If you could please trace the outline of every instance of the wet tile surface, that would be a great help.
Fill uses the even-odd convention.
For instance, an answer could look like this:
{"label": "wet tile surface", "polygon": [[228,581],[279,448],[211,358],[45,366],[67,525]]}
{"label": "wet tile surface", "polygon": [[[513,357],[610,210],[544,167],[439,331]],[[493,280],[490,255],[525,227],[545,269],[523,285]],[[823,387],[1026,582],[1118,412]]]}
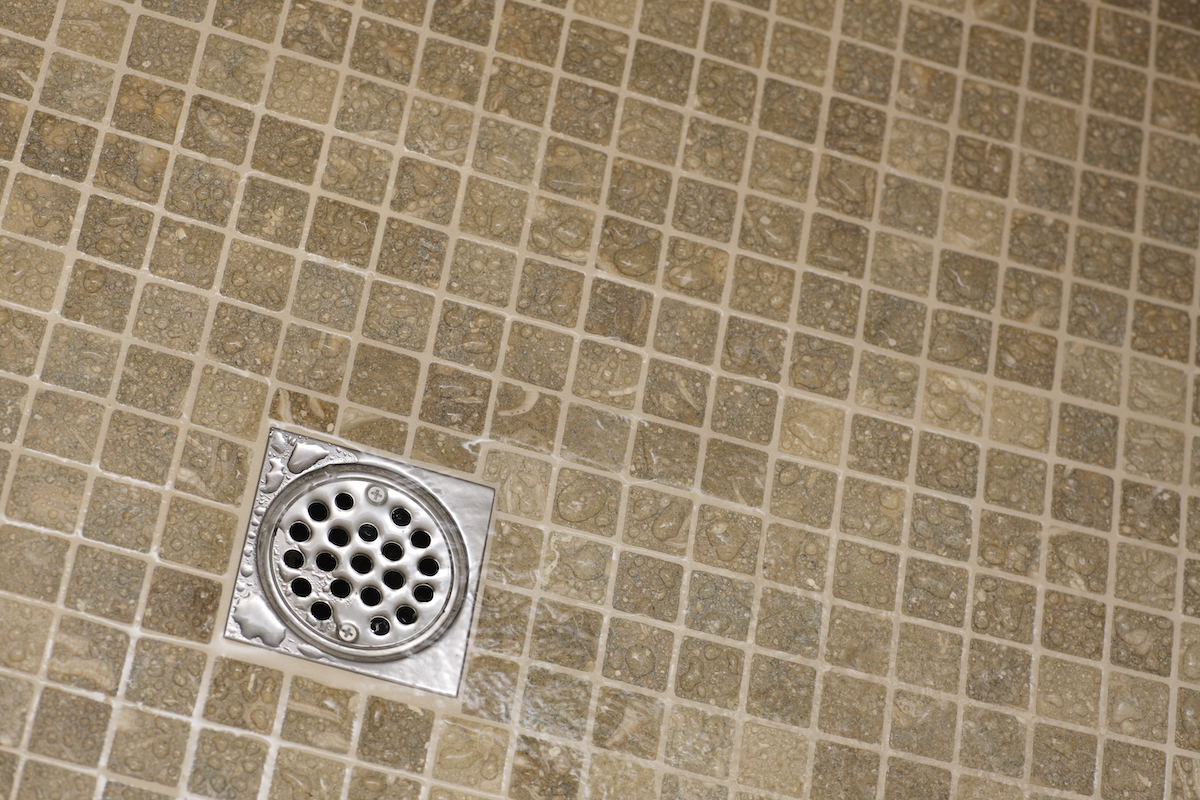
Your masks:
{"label": "wet tile surface", "polygon": [[[1200,12],[1188,0],[98,0],[31,0],[0,7],[0,487],[6,567],[0,590],[0,798],[480,798],[867,798],[1181,800],[1200,791],[1200,485],[1195,297],[1200,215]],[[497,501],[463,684],[457,698],[438,698],[217,642],[268,426],[277,424],[420,463],[496,487]]]}

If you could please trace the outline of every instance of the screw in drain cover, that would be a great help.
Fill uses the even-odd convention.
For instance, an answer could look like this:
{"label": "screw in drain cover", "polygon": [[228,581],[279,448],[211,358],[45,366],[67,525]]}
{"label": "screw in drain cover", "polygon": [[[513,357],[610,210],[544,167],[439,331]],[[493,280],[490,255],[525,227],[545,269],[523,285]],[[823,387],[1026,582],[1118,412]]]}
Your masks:
{"label": "screw in drain cover", "polygon": [[226,629],[226,637],[446,694],[456,694],[494,494],[491,488],[277,429],[271,432]]}

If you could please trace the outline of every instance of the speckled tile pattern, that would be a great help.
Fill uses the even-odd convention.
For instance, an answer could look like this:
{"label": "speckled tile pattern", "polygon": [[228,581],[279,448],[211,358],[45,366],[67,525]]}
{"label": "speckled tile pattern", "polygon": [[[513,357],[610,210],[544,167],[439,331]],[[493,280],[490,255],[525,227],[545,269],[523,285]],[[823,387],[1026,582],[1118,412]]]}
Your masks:
{"label": "speckled tile pattern", "polygon": [[[320,800],[768,800],[1200,799],[1200,351],[1196,344],[1196,259],[1200,241],[1200,4],[1188,0],[11,0],[0,10],[0,798]],[[438,697],[221,641],[252,485],[271,424],[486,482],[498,492],[464,680],[457,698]]]}

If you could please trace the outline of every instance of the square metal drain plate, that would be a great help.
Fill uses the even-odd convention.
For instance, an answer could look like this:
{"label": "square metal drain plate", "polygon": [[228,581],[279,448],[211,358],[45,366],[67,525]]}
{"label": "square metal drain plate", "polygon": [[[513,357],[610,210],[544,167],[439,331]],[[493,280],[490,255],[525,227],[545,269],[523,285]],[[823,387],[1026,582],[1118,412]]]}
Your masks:
{"label": "square metal drain plate", "polygon": [[490,488],[279,429],[271,429],[225,632],[226,638],[450,696],[458,691],[494,494]]}

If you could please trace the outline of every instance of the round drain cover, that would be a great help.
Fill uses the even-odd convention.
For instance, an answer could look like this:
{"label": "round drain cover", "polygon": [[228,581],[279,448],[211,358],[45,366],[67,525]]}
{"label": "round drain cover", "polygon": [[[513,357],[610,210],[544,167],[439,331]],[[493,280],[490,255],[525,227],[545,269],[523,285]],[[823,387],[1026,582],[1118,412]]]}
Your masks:
{"label": "round drain cover", "polygon": [[453,621],[462,603],[467,577],[466,549],[460,531],[442,505],[426,490],[400,475],[363,465],[345,464],[318,469],[294,481],[272,502],[264,517],[258,541],[258,568],[278,616],[306,641],[336,656],[361,660],[390,660],[430,645]]}

